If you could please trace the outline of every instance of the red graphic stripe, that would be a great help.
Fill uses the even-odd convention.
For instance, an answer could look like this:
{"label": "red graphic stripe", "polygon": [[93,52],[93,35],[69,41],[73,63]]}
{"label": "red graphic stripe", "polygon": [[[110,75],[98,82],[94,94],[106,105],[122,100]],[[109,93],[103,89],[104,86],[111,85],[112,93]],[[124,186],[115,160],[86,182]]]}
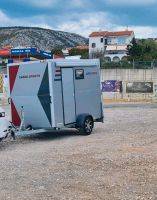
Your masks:
{"label": "red graphic stripe", "polygon": [[17,74],[19,67],[20,66],[11,66],[13,67],[9,67],[9,72],[10,82],[9,80],[10,84],[10,92],[11,94],[14,86],[14,85]]}
{"label": "red graphic stripe", "polygon": [[15,106],[11,98],[11,109],[12,113],[11,111],[12,115],[12,123],[16,126],[20,126],[21,122],[21,120]]}

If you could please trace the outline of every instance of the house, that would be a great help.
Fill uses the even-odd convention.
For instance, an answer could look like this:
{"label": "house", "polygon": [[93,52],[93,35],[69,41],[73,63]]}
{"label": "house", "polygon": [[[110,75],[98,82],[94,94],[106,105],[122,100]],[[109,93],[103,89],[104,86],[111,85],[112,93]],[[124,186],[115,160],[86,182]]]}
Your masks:
{"label": "house", "polygon": [[132,40],[134,36],[134,33],[135,32],[126,30],[127,31],[112,32],[104,31],[96,32],[92,32],[89,36],[89,56],[90,58],[102,56],[105,57],[108,62],[115,61],[113,62],[117,62],[121,60],[126,59],[127,53],[127,46]]}

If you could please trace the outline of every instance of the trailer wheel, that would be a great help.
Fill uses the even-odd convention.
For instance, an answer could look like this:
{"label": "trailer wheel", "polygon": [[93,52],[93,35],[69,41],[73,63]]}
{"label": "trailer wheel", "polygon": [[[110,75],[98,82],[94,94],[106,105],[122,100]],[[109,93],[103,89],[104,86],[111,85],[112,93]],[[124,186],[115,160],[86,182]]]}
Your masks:
{"label": "trailer wheel", "polygon": [[15,136],[15,132],[11,130],[11,133],[10,131],[12,139],[15,140],[16,139]]}
{"label": "trailer wheel", "polygon": [[32,125],[28,125],[26,128],[26,130],[32,130],[33,129]]}
{"label": "trailer wheel", "polygon": [[87,116],[83,118],[85,119],[82,120],[82,124],[79,131],[80,131],[81,134],[86,135],[90,135],[92,132],[94,126],[94,122],[92,117],[91,116]]}

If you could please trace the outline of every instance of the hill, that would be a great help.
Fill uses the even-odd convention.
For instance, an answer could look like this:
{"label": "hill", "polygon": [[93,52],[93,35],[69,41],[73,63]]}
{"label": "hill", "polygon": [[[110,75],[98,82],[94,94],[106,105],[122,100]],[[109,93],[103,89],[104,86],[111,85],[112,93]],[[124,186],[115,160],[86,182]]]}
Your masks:
{"label": "hill", "polygon": [[15,47],[20,46],[30,46],[30,47],[34,46],[39,48],[42,49],[52,50],[53,48],[60,47],[74,47],[80,45],[85,45],[88,43],[88,39],[77,34],[54,30],[41,28],[31,27],[0,27],[0,46],[11,46]]}

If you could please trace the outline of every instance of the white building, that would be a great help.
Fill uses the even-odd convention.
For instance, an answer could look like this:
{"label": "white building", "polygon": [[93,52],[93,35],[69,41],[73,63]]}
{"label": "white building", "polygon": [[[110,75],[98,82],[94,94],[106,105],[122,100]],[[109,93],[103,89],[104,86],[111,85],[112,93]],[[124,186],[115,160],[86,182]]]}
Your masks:
{"label": "white building", "polygon": [[134,33],[135,32],[126,30],[127,31],[112,32],[104,31],[98,32],[94,32],[89,35],[89,54],[90,58],[97,56],[102,56],[102,55],[106,58],[108,62],[113,61],[117,62],[126,58],[127,54],[127,46],[132,40],[134,36]]}

